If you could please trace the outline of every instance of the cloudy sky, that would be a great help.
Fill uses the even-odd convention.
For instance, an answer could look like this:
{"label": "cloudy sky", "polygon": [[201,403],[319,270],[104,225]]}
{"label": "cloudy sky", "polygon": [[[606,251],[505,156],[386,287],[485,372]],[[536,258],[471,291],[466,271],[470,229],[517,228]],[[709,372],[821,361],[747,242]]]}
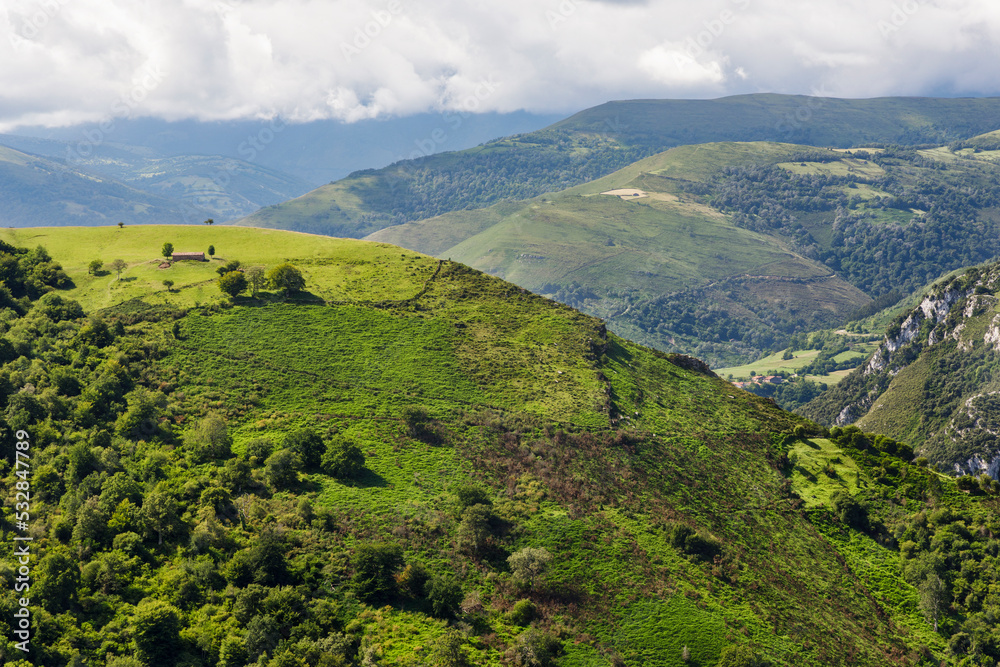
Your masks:
{"label": "cloudy sky", "polygon": [[210,120],[280,116],[297,122],[330,117],[346,121],[445,110],[568,113],[612,99],[710,97],[763,91],[849,97],[892,95],[999,95],[1000,2],[993,0],[502,0],[20,0],[0,0],[0,132],[25,124],[57,126],[123,116]]}

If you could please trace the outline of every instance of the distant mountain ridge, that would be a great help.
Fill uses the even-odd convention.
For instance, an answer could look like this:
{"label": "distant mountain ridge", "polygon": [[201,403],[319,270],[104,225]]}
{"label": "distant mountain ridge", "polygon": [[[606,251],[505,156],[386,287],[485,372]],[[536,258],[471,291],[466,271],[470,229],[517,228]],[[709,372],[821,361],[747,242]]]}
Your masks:
{"label": "distant mountain ridge", "polygon": [[213,215],[210,211],[194,206],[185,207],[181,201],[139,189],[112,178],[69,166],[47,159],[0,146],[0,226],[27,227],[43,222],[56,226],[79,225],[136,224],[200,222]]}
{"label": "distant mountain ridge", "polygon": [[[89,173],[108,185],[114,180],[126,188],[142,191],[156,199],[170,200],[167,209],[180,209],[181,218],[172,213],[166,218],[147,217],[140,210],[138,218],[128,215],[126,205],[119,216],[129,223],[149,221],[162,223],[185,222],[200,222],[208,217],[223,221],[240,217],[261,207],[286,200],[309,190],[310,182],[242,160],[218,156],[192,155],[167,157],[147,147],[105,142],[83,145],[68,142],[0,134],[0,144],[51,163],[46,169],[71,173]],[[69,206],[94,212],[93,222],[82,216],[74,216],[69,222],[61,222],[50,213],[44,218],[32,218],[29,208],[19,215],[19,226],[45,224],[99,224],[116,211],[95,202],[88,202],[86,192],[77,191],[72,194],[49,187],[34,191],[24,190],[24,197],[35,200],[43,209],[55,198],[66,201]],[[9,183],[22,182],[21,188],[28,188],[33,179],[9,172]],[[135,195],[136,202],[142,201],[143,196]]]}
{"label": "distant mountain ridge", "polygon": [[505,199],[521,200],[560,190],[607,175],[642,158],[680,145],[725,141],[772,141],[842,148],[866,144],[942,145],[1000,128],[1000,98],[882,98],[858,100],[771,94],[732,96],[714,100],[643,100],[611,102],[583,111],[539,131],[508,137],[471,149],[398,162],[382,169],[360,171],[288,202],[259,211],[238,224],[359,238],[386,227],[468,208],[482,208]]}

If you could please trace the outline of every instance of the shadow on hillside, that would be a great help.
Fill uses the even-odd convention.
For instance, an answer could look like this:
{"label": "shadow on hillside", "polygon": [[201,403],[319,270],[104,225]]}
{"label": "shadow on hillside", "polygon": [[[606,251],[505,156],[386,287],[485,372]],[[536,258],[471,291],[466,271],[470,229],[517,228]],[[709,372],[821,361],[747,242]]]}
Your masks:
{"label": "shadow on hillside", "polygon": [[346,486],[361,488],[386,487],[389,485],[386,479],[368,468],[364,468],[363,470],[356,478],[348,480],[343,480],[340,482]]}
{"label": "shadow on hillside", "polygon": [[294,294],[287,295],[271,292],[259,292],[255,297],[245,296],[236,297],[232,302],[238,305],[248,307],[261,307],[271,305],[277,303],[299,303],[323,305],[326,303],[324,299],[310,292],[305,291]]}
{"label": "shadow on hillside", "polygon": [[297,485],[297,490],[300,492],[320,492],[322,489],[322,484],[308,477],[302,476]]}

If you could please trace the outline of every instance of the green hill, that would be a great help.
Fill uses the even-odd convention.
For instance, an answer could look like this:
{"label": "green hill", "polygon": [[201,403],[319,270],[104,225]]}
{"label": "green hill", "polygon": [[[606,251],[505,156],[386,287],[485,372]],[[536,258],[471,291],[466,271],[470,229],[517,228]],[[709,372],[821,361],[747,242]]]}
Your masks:
{"label": "green hill", "polygon": [[790,334],[837,326],[884,303],[890,303],[944,272],[1000,254],[998,166],[985,157],[955,153],[948,149],[863,149],[844,151],[775,143],[718,143],[678,147],[643,160],[596,181],[520,203],[505,203],[477,211],[460,211],[382,230],[367,237],[458,260],[607,319],[615,332],[660,349],[695,354],[716,366],[737,365],[786,347]]}
{"label": "green hill", "polygon": [[761,94],[706,100],[639,100],[610,102],[581,112],[540,131],[494,140],[475,148],[402,161],[383,169],[361,171],[282,204],[267,207],[238,223],[253,226],[278,228],[358,238],[386,227],[470,208],[483,208],[506,199],[521,200],[560,190],[601,177],[645,157],[679,145],[733,141],[773,141],[835,147],[881,144],[944,144],[1000,128],[1000,99],[883,98],[860,100]]}
{"label": "green hill", "polygon": [[[987,496],[967,496],[884,439],[868,450],[852,431],[814,440],[815,426],[717,378],[695,359],[652,351],[607,333],[602,322],[454,262],[441,261],[386,245],[246,228],[128,227],[117,229],[1,230],[0,264],[8,269],[0,384],[6,460],[1,470],[7,494],[31,493],[29,516],[4,511],[3,540],[13,555],[16,537],[31,536],[30,654],[15,647],[17,559],[9,554],[0,566],[4,660],[9,664],[208,665],[713,665],[748,653],[775,665],[928,665],[964,656],[973,641],[983,656],[997,656],[989,579],[995,510]],[[246,267],[291,262],[305,273],[305,291],[223,299],[209,284],[221,259],[153,269],[166,239],[185,251],[213,245]],[[927,572],[916,565],[934,559],[956,602],[925,617],[918,602]],[[82,269],[96,256],[128,260],[123,274],[86,275]],[[169,292],[151,277],[155,270],[175,281]],[[52,257],[18,247],[46,242]]]}

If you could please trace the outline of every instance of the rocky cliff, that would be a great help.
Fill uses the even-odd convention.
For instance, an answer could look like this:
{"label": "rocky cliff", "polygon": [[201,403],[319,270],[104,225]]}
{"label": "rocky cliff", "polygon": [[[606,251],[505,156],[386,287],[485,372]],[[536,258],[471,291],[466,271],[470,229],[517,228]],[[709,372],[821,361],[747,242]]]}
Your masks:
{"label": "rocky cliff", "polygon": [[934,285],[915,308],[900,315],[888,328],[882,343],[866,362],[839,385],[804,407],[802,413],[822,423],[841,426],[854,423],[868,431],[880,432],[913,445],[921,455],[964,474],[987,472],[995,478],[1000,470],[1000,327],[1000,263],[971,268],[963,274]]}

